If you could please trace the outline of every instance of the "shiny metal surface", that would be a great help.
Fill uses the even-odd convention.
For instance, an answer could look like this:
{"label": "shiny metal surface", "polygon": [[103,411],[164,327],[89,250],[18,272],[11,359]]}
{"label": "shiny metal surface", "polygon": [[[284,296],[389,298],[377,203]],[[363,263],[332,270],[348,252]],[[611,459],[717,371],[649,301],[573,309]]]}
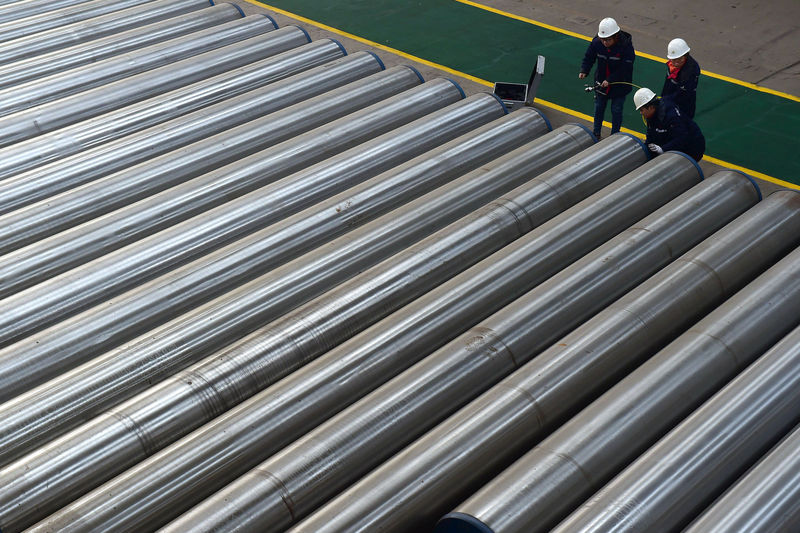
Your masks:
{"label": "shiny metal surface", "polygon": [[[54,510],[102,482],[125,466],[129,466],[248,397],[325,350],[340,337],[348,337],[453,272],[465,268],[481,250],[463,241],[480,243],[483,249],[501,246],[500,237],[512,237],[520,231],[515,214],[504,207],[489,211],[481,226],[479,217],[468,229],[458,224],[458,235],[445,240],[434,238],[430,249],[422,253],[418,247],[392,257],[391,271],[376,267],[337,287],[334,294],[328,293],[192,366],[29,455],[21,458],[0,471],[0,499],[10,502],[7,514],[0,510],[0,523],[23,523]],[[430,223],[423,225],[419,212],[408,212],[410,205],[402,207],[405,217],[392,212],[342,237],[350,253],[369,255],[373,250],[361,246],[363,241],[383,237],[380,242],[393,240],[394,250],[407,246],[415,234],[418,238],[432,231]],[[435,214],[440,216],[452,206],[452,211],[474,208],[474,197],[441,198]],[[272,272],[270,278],[294,285],[285,273],[299,274],[297,262],[291,262]],[[354,264],[342,265],[349,253],[337,248],[335,241],[329,245],[341,266],[349,267],[344,275],[349,278],[358,272]],[[252,281],[232,292],[257,297]],[[499,107],[499,102],[489,95],[481,94],[464,101],[480,99]],[[246,312],[240,300],[235,310],[239,328]],[[67,463],[71,475],[55,480],[52,474],[63,470]],[[104,436],[87,444],[86,434]],[[399,234],[401,221],[411,228]],[[319,261],[322,254],[314,253],[313,261]],[[431,254],[442,260],[429,261]],[[395,136],[393,145],[402,145]],[[378,271],[379,279],[369,279]],[[272,343],[274,349],[261,350]]]}
{"label": "shiny metal surface", "polygon": [[[260,279],[230,297],[223,296],[190,316],[202,317],[217,308],[215,322],[187,317],[160,328],[154,336],[147,335],[14,399],[0,408],[2,443],[0,465],[29,450],[34,443],[43,443],[87,418],[147,387],[147,381],[166,376],[209,352],[207,335],[222,337],[215,345],[223,345],[336,284],[356,260],[345,256],[363,257],[361,266],[377,261],[396,249],[404,234],[399,231],[389,239],[367,242],[368,247],[354,248],[346,237],[331,245],[331,252],[318,259],[310,255],[275,274],[264,273],[314,247],[371,219],[408,197],[420,194],[430,187],[430,172],[447,182],[458,172],[543,132],[545,122],[535,111],[506,119],[462,136],[434,152],[428,152],[397,169],[393,169],[184,266],[16,345],[15,352],[25,357],[89,358],[130,338],[259,275]],[[495,102],[488,112],[469,107],[461,123],[441,121],[427,132],[428,142],[450,138],[503,112]],[[576,145],[575,140],[561,135],[560,144]],[[163,345],[158,342],[175,334],[179,340]],[[417,212],[435,209],[428,204],[417,205]],[[195,324],[197,329],[180,331],[181,324]],[[176,354],[176,346],[186,346],[185,351]],[[433,228],[440,218],[433,218],[428,224]]]}
{"label": "shiny metal surface", "polygon": [[[796,282],[783,275],[777,277],[773,267],[655,355],[553,433],[456,510],[477,517],[492,527],[507,531],[548,531],[670,428],[745,365],[782,336],[799,300],[791,301]],[[516,492],[514,498],[504,498],[513,488],[526,487],[524,496]],[[755,330],[762,333],[756,341],[744,339]],[[740,361],[734,364],[732,353]],[[705,356],[696,357],[699,349]]]}
{"label": "shiny metal surface", "polygon": [[[0,213],[5,213],[68,189],[93,178],[97,171],[86,167],[81,156],[69,157],[73,154],[95,148],[91,153],[99,155],[115,147],[123,146],[125,141],[111,144],[114,140],[230,99],[282,80],[291,85],[273,85],[312,94],[315,89],[304,84],[319,79],[323,70],[340,68],[340,63],[323,64],[341,56],[342,50],[333,41],[321,39],[219,74],[166,93],[104,114],[0,149]],[[366,56],[375,57],[366,52],[355,52],[341,61],[363,62]],[[110,161],[103,161],[100,167],[116,170]],[[150,132],[153,136],[160,130],[153,127]],[[171,147],[180,140],[170,138]],[[287,102],[291,102],[292,96],[286,95]]]}
{"label": "shiny metal surface", "polygon": [[[693,523],[686,529],[686,533],[738,533],[744,531],[751,533],[776,533],[800,530],[800,456],[797,452],[800,447],[800,428],[797,428],[740,479]],[[795,360],[800,346],[800,330],[796,329],[780,343],[780,348]],[[796,366],[790,372],[796,372]]]}
{"label": "shiny metal surface", "polygon": [[154,70],[159,67],[170,66],[175,62],[193,57],[201,53],[245,40],[274,30],[273,22],[262,16],[250,16],[236,19],[163,42],[150,45],[143,48],[72,69],[64,73],[56,73],[41,79],[33,80],[14,87],[0,89],[0,116],[8,115],[97,87],[105,86],[119,80],[125,80],[134,75]]}
{"label": "shiny metal surface", "polygon": [[0,6],[0,23],[7,22],[34,16],[38,14],[61,9],[77,5],[85,2],[88,0],[54,0],[50,2],[46,0],[26,0]]}
{"label": "shiny metal surface", "polygon": [[93,0],[88,2],[30,16],[21,15],[24,18],[15,18],[20,16],[20,10],[26,6],[22,3],[6,6],[0,9],[12,10],[16,11],[7,14],[7,18],[0,22],[0,42],[8,41],[77,22],[86,20],[141,4],[141,0]]}
{"label": "shiny metal surface", "polygon": [[[307,407],[318,404],[341,381],[329,375],[326,390],[322,390],[325,379],[312,383],[295,379],[295,373],[277,386],[282,393],[270,389],[259,395],[263,399],[248,402],[175,445],[125,473],[80,501],[52,516],[41,526],[75,530],[100,529],[137,529],[158,527],[204,497],[256,464],[282,441],[288,443],[295,433],[315,422]],[[544,122],[534,110],[524,109],[493,122],[420,157],[399,169],[377,176],[362,186],[331,199],[323,209],[309,210],[296,220],[309,230],[330,224],[335,219],[333,206],[346,206],[346,219],[335,223],[349,225],[370,215],[370,204],[378,191],[391,192],[382,202],[398,202],[398,196],[431,189],[434,184],[429,184],[423,189],[416,183],[422,176],[440,167],[452,178],[461,171],[478,166],[477,156],[484,160],[481,169],[457,184],[443,186],[414,207],[413,213],[436,210],[437,197],[444,189],[459,186],[462,190],[469,181],[474,188],[494,165],[487,160],[517,146],[547,131]],[[528,153],[561,152],[563,157],[593,142],[588,134],[576,126],[568,126],[549,136],[527,144],[525,149]],[[248,445],[269,434],[269,447]],[[281,398],[276,404],[267,406],[266,397]],[[128,508],[129,502],[136,502],[125,514],[119,513],[120,505]],[[330,361],[334,352],[343,353],[337,348],[322,358]],[[253,412],[253,405],[262,405],[258,415]],[[465,158],[473,161],[467,168],[464,163]],[[204,443],[201,449],[193,449],[200,442]],[[447,181],[444,174],[436,182]],[[240,431],[248,427],[246,438]],[[125,487],[120,493],[116,487]]]}
{"label": "shiny metal surface", "polygon": [[[52,80],[51,76],[62,72],[91,64],[160,43],[166,46],[167,41],[226,22],[241,18],[240,12],[231,4],[224,3],[166,20],[156,22],[107,37],[3,65],[0,74],[0,89],[3,94],[11,94],[8,88],[41,79]],[[74,76],[85,76],[73,69]],[[96,80],[93,86],[103,84]],[[51,99],[61,97],[54,94]],[[114,78],[107,78],[104,82],[110,81]],[[82,80],[91,81],[86,76]],[[69,93],[63,92],[59,95],[64,95]],[[17,100],[18,106],[22,100]],[[141,71],[146,69],[137,67]],[[22,92],[27,90],[21,87]]]}
{"label": "shiny metal surface", "polygon": [[214,50],[162,67],[80,93],[15,113],[0,118],[0,146],[5,146],[123,107],[232,69],[237,68],[309,42],[307,35],[297,27],[288,26],[277,30]]}
{"label": "shiny metal surface", "polygon": [[25,37],[3,42],[0,52],[0,65],[32,58],[38,55],[66,48],[119,33],[151,23],[175,17],[211,7],[209,0],[156,0],[88,20],[66,25]]}
{"label": "shiny metal surface", "polygon": [[[341,60],[253,90],[120,138],[112,140],[0,181],[0,211],[6,213],[85,184],[76,194],[92,195],[96,185],[86,183],[200,141],[269,114],[381,71],[382,65],[374,55],[364,52],[345,57]],[[297,69],[341,58],[343,53],[339,45],[331,40],[320,40],[275,56],[272,70],[285,66]],[[30,148],[40,147],[47,141],[42,136],[0,150],[0,157],[9,152],[8,167],[37,161]],[[320,118],[309,121],[308,125],[293,123],[285,132],[277,133],[272,125],[265,128],[267,133],[261,144],[265,146],[319,125]],[[396,92],[419,83],[419,79],[410,73],[396,74],[379,78]],[[208,168],[236,156],[238,147],[234,144],[229,152],[224,150],[204,165]],[[144,175],[147,169],[159,168],[167,158],[137,167]],[[53,199],[54,206],[62,206],[73,197],[67,193]],[[64,143],[58,143],[46,151],[56,152]],[[4,220],[14,220],[18,215],[9,214]],[[196,164],[193,172],[201,171],[204,167]],[[22,286],[32,282],[19,277]],[[287,121],[285,112],[275,117]],[[76,213],[84,219],[90,218],[91,210],[89,215]],[[70,217],[73,213],[67,210],[63,217]],[[60,130],[53,135],[65,138]],[[42,209],[31,207],[35,212],[41,213]],[[132,179],[127,175],[116,180]],[[309,104],[319,106],[319,100]],[[172,157],[181,157],[181,152]]]}
{"label": "shiny metal surface", "polygon": [[[759,358],[601,489],[558,526],[561,531],[680,531],[800,421],[800,335],[795,335],[787,342],[781,342]],[[800,248],[770,274],[782,277],[789,288],[800,286]],[[793,324],[800,324],[800,306],[795,306]],[[761,336],[762,332],[749,328],[749,334]],[[695,351],[694,356],[699,358],[708,353]],[[800,291],[794,289],[793,297],[798,298]],[[745,364],[735,362],[734,366],[745,368]],[[734,354],[724,354],[728,358],[735,358]]]}
{"label": "shiny metal surface", "polygon": [[[296,452],[311,439],[325,427],[347,442],[347,451],[318,461],[320,466],[336,461],[337,472],[341,466],[351,467],[356,449],[368,457],[412,428],[417,435],[489,388],[522,364],[536,356],[526,367],[539,360],[538,352],[659,269],[757,200],[753,187],[741,176],[733,187],[709,180],[678,197],[505,307],[385,386],[363,400],[360,413],[355,403],[348,417],[347,410],[259,467],[293,488],[306,479],[304,473],[295,480],[285,475],[292,471],[285,466],[305,462]],[[378,528],[395,531],[430,528],[448,504],[452,505],[474,482],[504,463],[505,445],[513,446],[513,431],[532,431],[550,417],[546,405],[539,409],[539,397],[515,387],[500,386],[490,390],[466,408],[365,477],[298,525],[296,531],[336,531],[348,528]],[[492,423],[453,425],[452,420],[466,421],[463,414],[478,405],[487,410],[491,404],[486,398],[497,400],[499,389],[518,399],[517,409],[504,409],[501,401],[484,420]],[[368,416],[376,416],[369,405],[386,408],[388,400],[402,402],[403,410],[376,419],[390,430],[373,431]],[[215,497],[249,499],[244,476],[234,492],[234,483]],[[310,497],[303,489],[290,493],[298,515],[297,502]],[[469,439],[495,441],[495,446],[472,446]],[[555,404],[557,409],[569,409],[570,394],[564,394],[565,402]],[[546,376],[550,369],[544,366],[536,373]],[[568,392],[579,395],[584,384]],[[332,442],[326,438],[319,441],[322,445]],[[459,458],[470,461],[465,465],[459,464]],[[227,510],[243,508],[232,504]],[[327,490],[327,483],[316,490]]]}
{"label": "shiny metal surface", "polygon": [[[438,415],[456,406],[457,398],[431,409],[422,420],[416,420],[412,428],[408,423],[391,432],[392,426],[408,408],[415,412],[417,402],[429,397],[426,392],[409,384],[404,378],[424,363],[419,363],[303,437],[169,525],[168,530],[177,531],[187,527],[278,530],[286,527],[362,473],[435,420]],[[584,151],[532,181],[515,189],[481,210],[406,250],[403,254],[423,253],[425,244],[444,243],[461,234],[480,235],[475,225],[483,216],[498,225],[504,220],[504,213],[513,212],[514,225],[524,223],[536,226],[555,215],[567,205],[573,204],[588,195],[644,162],[646,157],[635,139],[623,136],[612,137]],[[283,487],[282,494],[292,501],[291,510],[283,505],[270,478]],[[467,368],[454,371],[453,378],[467,374]],[[362,425],[369,426],[364,433],[351,430]],[[479,391],[481,385],[470,383],[466,388]],[[445,379],[441,390],[449,389]],[[495,250],[510,241],[496,244]],[[291,452],[301,449],[303,453],[296,455]],[[627,153],[619,151],[624,145]]]}
{"label": "shiny metal surface", "polygon": [[[22,255],[35,262],[45,254],[53,259],[57,250],[61,256],[79,254],[75,262],[87,261],[73,269],[0,300],[0,337],[4,343],[31,333],[122,292],[157,275],[244,236],[370,176],[366,173],[337,181],[320,172],[277,180],[325,159],[324,168],[359,164],[377,173],[432,147],[425,134],[439,122],[462,122],[466,107],[479,106],[484,95],[471,99],[469,103],[395,133],[406,138],[408,145],[387,149],[385,139],[374,143],[389,154],[382,159],[366,161],[370,153],[342,152],[460,100],[463,93],[450,80],[437,79],[407,90],[384,81],[398,75],[412,85],[420,83],[416,73],[404,67],[356,83],[356,91],[347,86],[316,98],[312,107],[307,101],[278,112],[282,117],[266,116],[182,149],[181,158],[170,153],[123,172],[129,179],[121,179],[118,173],[103,181],[102,197],[111,203],[127,195],[128,203],[149,193],[147,197],[107,215],[3,257],[4,270],[12,269]],[[218,163],[234,162],[191,179],[193,169],[207,165],[216,154]],[[270,132],[288,139],[251,156],[242,157],[269,144]],[[93,182],[85,201],[99,203],[98,182]],[[292,137],[292,123],[302,130],[321,123],[318,128]],[[151,194],[168,185],[174,186],[157,194]],[[349,115],[327,122],[350,111]],[[490,102],[483,106],[494,109]]]}

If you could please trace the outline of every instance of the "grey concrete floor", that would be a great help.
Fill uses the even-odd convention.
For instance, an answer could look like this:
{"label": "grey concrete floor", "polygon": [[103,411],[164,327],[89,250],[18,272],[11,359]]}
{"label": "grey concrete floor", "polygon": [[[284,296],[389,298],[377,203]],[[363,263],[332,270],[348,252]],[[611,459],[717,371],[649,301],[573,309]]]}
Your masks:
{"label": "grey concrete floor", "polygon": [[[594,35],[600,18],[613,16],[624,30],[632,34],[636,49],[660,57],[665,56],[667,43],[676,36],[686,39],[692,49],[692,53],[706,70],[794,95],[800,94],[800,0],[756,0],[749,2],[734,0],[691,0],[658,1],[611,0],[602,3],[583,0],[481,0],[477,3],[585,35]],[[373,50],[388,66],[411,64],[420,70],[425,79],[444,76],[456,79],[467,94],[488,91],[485,86],[371,46],[324,30],[242,0],[233,0],[246,14],[269,13],[282,26],[294,24],[305,28],[313,39],[334,38],[341,42],[349,53],[361,50]],[[555,127],[582,120],[549,108],[542,109]],[[757,180],[764,196],[781,188],[773,183]],[[702,160],[700,165],[707,176],[723,168]],[[576,74],[580,59],[576,57]]]}

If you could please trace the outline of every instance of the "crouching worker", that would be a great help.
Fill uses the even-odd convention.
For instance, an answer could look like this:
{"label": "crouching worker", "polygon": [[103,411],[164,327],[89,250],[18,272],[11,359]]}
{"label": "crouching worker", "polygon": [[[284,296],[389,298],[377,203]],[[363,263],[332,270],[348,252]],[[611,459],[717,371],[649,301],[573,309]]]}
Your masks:
{"label": "crouching worker", "polygon": [[640,88],[634,95],[634,104],[647,123],[646,144],[653,155],[658,155],[670,150],[680,151],[699,161],[703,156],[705,149],[705,138],[696,123],[681,112],[671,99],[657,97],[653,91],[647,88]]}

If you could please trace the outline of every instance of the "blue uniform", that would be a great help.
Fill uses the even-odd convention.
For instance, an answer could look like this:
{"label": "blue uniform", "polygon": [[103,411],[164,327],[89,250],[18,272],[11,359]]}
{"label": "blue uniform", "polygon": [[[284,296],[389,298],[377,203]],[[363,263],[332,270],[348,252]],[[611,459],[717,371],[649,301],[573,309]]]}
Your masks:
{"label": "blue uniform", "polygon": [[[666,78],[661,93],[661,97],[668,97],[673,100],[683,114],[690,118],[694,118],[696,109],[696,91],[701,71],[699,65],[696,60],[687,54],[686,62],[679,72],[676,78]],[[667,75],[669,75],[669,66],[667,65]]]}
{"label": "blue uniform", "polygon": [[646,143],[652,143],[661,147],[664,151],[675,150],[683,152],[698,161],[702,158],[705,150],[705,139],[697,124],[691,119],[683,114],[670,98],[658,100],[656,112],[647,122],[647,130]]}
{"label": "blue uniform", "polygon": [[618,132],[621,128],[625,96],[633,89],[631,85],[635,55],[630,34],[621,31],[616,34],[616,43],[610,48],[606,48],[597,36],[592,40],[587,49],[581,65],[581,72],[587,75],[596,61],[595,81],[601,83],[607,80],[610,84],[607,89],[596,89],[595,97],[594,134],[599,137],[607,103],[611,99],[612,133]]}

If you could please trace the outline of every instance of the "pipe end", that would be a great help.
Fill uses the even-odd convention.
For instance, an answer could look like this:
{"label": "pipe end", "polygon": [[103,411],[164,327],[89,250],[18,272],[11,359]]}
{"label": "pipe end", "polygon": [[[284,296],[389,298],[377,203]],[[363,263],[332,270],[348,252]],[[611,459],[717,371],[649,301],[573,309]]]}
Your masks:
{"label": "pipe end", "polygon": [[504,115],[508,115],[509,111],[507,107],[499,96],[493,93],[486,93],[493,97],[499,102],[504,113]]}
{"label": "pipe end", "polygon": [[460,85],[454,80],[450,78],[443,78],[450,82],[457,88],[461,95],[462,99],[467,97],[464,91]]}
{"label": "pipe end", "polygon": [[754,178],[748,174],[738,169],[734,169],[726,168],[725,171],[737,173],[742,175],[749,180],[755,189],[757,194],[758,199],[759,203],[763,198],[760,188]]}
{"label": "pipe end", "polygon": [[646,145],[643,141],[634,135],[626,132],[617,132],[612,135],[620,135],[627,136],[635,140],[640,146],[644,153],[647,160],[651,159],[651,155]]}
{"label": "pipe end", "polygon": [[474,516],[458,512],[453,512],[444,516],[435,526],[434,533],[495,533],[492,529]]}
{"label": "pipe end", "polygon": [[576,123],[569,123],[569,125],[573,125],[579,127],[585,131],[590,137],[593,141],[593,143],[595,143],[599,142],[598,138],[594,135],[593,131],[585,125],[584,124]]}
{"label": "pipe end", "polygon": [[402,65],[405,67],[411,70],[417,75],[421,82],[421,84],[425,82],[424,78],[418,69],[410,65]]}
{"label": "pipe end", "polygon": [[704,173],[696,160],[687,154],[676,150],[671,150],[666,153],[673,153],[682,156],[692,163],[695,167],[699,175],[701,180],[705,179]]}
{"label": "pipe end", "polygon": [[348,54],[347,50],[345,48],[340,41],[337,40],[332,38],[329,38],[330,41],[334,43],[339,47],[343,54],[343,56],[347,56]]}

